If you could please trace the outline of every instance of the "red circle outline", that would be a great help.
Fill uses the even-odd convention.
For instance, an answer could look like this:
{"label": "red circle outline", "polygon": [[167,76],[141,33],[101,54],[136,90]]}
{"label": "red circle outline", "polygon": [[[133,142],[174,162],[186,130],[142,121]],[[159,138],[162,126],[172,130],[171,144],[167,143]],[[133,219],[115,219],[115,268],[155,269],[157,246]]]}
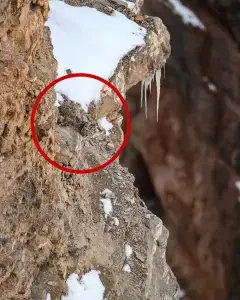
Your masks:
{"label": "red circle outline", "polygon": [[[125,147],[127,143],[130,133],[130,115],[128,106],[126,101],[117,88],[113,84],[106,80],[96,75],[87,73],[71,73],[56,79],[45,87],[41,92],[37,98],[33,106],[31,116],[30,123],[30,127],[32,134],[32,138],[36,147],[45,160],[47,160],[50,164],[59,169],[65,172],[76,174],[88,174],[100,171],[108,166],[116,160]],[[44,152],[39,143],[35,129],[35,119],[38,107],[43,97],[48,91],[50,89],[55,85],[60,82],[66,79],[72,78],[74,77],[85,77],[94,79],[100,81],[112,89],[121,101],[125,112],[126,120],[126,132],[124,135],[124,139],[122,143],[117,151],[113,156],[113,157],[108,160],[103,164],[93,168],[80,170],[64,167],[57,163],[53,160]]]}

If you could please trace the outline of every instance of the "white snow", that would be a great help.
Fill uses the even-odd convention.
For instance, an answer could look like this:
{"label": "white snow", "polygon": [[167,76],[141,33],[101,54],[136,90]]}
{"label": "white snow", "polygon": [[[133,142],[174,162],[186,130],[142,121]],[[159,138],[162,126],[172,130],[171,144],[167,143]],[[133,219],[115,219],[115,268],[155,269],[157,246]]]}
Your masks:
{"label": "white snow", "polygon": [[119,219],[115,217],[113,218],[114,224],[115,226],[119,226]]}
{"label": "white snow", "polygon": [[213,83],[209,83],[208,86],[209,90],[213,92],[217,92],[217,88],[216,87]]}
{"label": "white snow", "polygon": [[131,9],[135,6],[135,3],[133,2],[128,1],[124,0],[124,3],[125,1],[128,5],[128,8]]}
{"label": "white snow", "polygon": [[125,254],[128,259],[130,258],[133,252],[132,247],[130,245],[126,244],[125,247]]}
{"label": "white snow", "polygon": [[151,214],[147,214],[144,216],[148,219],[151,219]]}
{"label": "white snow", "polygon": [[205,26],[203,24],[193,12],[185,6],[178,0],[168,0],[168,2],[172,4],[175,13],[181,16],[182,19],[185,24],[190,24],[194,26],[194,27],[198,27],[201,29],[205,30]]}
{"label": "white snow", "polygon": [[240,181],[239,181],[235,182],[236,189],[237,187],[240,193]]}
{"label": "white snow", "polygon": [[56,92],[56,106],[59,107],[62,103],[64,100],[62,96],[59,92]]}
{"label": "white snow", "polygon": [[115,196],[113,192],[107,188],[103,190],[101,194],[102,195],[106,197],[107,198],[114,198],[114,196]]}
{"label": "white snow", "polygon": [[103,205],[103,209],[105,213],[105,218],[106,218],[113,212],[113,208],[112,203],[110,199],[106,198],[107,199],[100,199],[100,200]]}
{"label": "white snow", "polygon": [[[72,73],[89,73],[108,79],[112,76],[120,60],[130,51],[139,46],[145,44],[144,39],[146,34],[146,30],[116,10],[112,15],[107,15],[93,8],[71,6],[59,0],[49,0],[50,8],[49,17],[46,24],[50,29],[54,55],[58,63],[58,78],[67,74],[66,70],[70,69]],[[101,90],[104,84],[96,80],[89,78],[70,78],[60,82],[55,86],[55,90],[67,96],[70,100],[75,101],[80,103],[86,112],[90,103],[99,100]]]}
{"label": "white snow", "polygon": [[51,295],[48,293],[46,297],[46,300],[51,300]]}
{"label": "white snow", "polygon": [[106,135],[109,136],[110,134],[109,130],[110,131],[112,129],[113,125],[109,122],[107,121],[106,117],[104,117],[98,120],[99,127],[100,126],[106,131]]}
{"label": "white snow", "polygon": [[208,77],[204,76],[203,78],[202,76],[202,81],[207,84],[209,90],[212,92],[216,93],[217,91],[217,87],[211,82],[210,81]]}
{"label": "white snow", "polygon": [[129,265],[127,264],[126,263],[123,267],[123,271],[129,273],[131,273],[131,269]]}
{"label": "white snow", "polygon": [[177,299],[175,300],[179,300],[186,295],[184,291],[182,290],[180,290],[177,296]]}
{"label": "white snow", "polygon": [[103,297],[105,289],[99,277],[100,272],[98,271],[93,270],[83,275],[81,279],[79,281],[79,276],[75,273],[71,274],[67,280],[68,290],[68,294],[67,296],[63,296],[62,295],[61,300],[103,300]]}

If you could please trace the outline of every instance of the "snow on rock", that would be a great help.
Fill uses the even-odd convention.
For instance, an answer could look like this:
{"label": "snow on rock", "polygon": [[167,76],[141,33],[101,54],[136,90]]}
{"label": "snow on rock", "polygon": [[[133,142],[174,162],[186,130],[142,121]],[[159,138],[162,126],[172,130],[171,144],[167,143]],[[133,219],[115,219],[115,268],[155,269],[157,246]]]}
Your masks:
{"label": "snow on rock", "polygon": [[48,293],[46,297],[46,300],[51,300],[51,295]]}
{"label": "snow on rock", "polygon": [[119,219],[115,217],[113,218],[114,224],[115,226],[119,226]]}
{"label": "snow on rock", "polygon": [[[144,39],[146,33],[146,29],[138,25],[123,14],[116,11],[111,15],[107,15],[95,9],[96,8],[71,6],[62,1],[50,0],[49,2],[50,8],[49,17],[46,25],[51,29],[51,38],[53,46],[53,52],[55,57],[58,62],[58,78],[70,72],[75,73],[89,73],[108,79],[112,76],[120,60],[129,52],[137,47],[145,44]],[[55,86],[55,90],[65,95],[71,100],[80,103],[86,112],[91,101],[98,101],[100,98],[100,93],[104,84],[95,79],[87,78],[71,78],[60,82]]]}
{"label": "snow on rock", "polygon": [[124,2],[126,2],[128,6],[129,9],[132,9],[135,5],[135,3],[133,2],[128,1],[124,0]]}
{"label": "snow on rock", "polygon": [[208,77],[204,76],[203,78],[202,76],[202,81],[207,84],[209,90],[212,92],[216,93],[217,91],[217,87],[211,82],[210,81]]}
{"label": "snow on rock", "polygon": [[181,300],[183,296],[184,297],[186,295],[184,291],[182,290],[180,290],[177,296],[176,300]]}
{"label": "snow on rock", "polygon": [[106,197],[107,198],[114,198],[115,197],[114,193],[110,190],[106,188],[106,190],[105,188],[101,194],[102,195]]}
{"label": "snow on rock", "polygon": [[98,122],[99,126],[103,128],[106,132],[106,135],[109,136],[110,134],[109,130],[110,131],[112,129],[113,125],[109,122],[107,121],[106,117],[104,117],[98,120]]}
{"label": "snow on rock", "polygon": [[127,264],[126,263],[123,267],[123,271],[129,273],[131,273],[131,269],[129,265]]}
{"label": "snow on rock", "polygon": [[104,212],[105,212],[105,218],[106,218],[113,212],[113,208],[112,203],[110,199],[106,198],[107,199],[100,199],[101,203],[102,203]]}
{"label": "snow on rock", "polygon": [[190,24],[194,26],[194,27],[198,27],[201,29],[205,30],[205,26],[203,24],[193,12],[185,6],[178,0],[168,0],[168,2],[172,4],[175,13],[181,16],[182,19],[185,24]]}
{"label": "snow on rock", "polygon": [[[235,185],[239,192],[240,194],[240,181],[237,181],[236,180]],[[240,196],[238,199],[239,203],[240,201]]]}
{"label": "snow on rock", "polygon": [[209,90],[213,92],[217,92],[217,88],[216,87],[213,83],[209,83],[208,86]]}
{"label": "snow on rock", "polygon": [[133,252],[132,247],[130,245],[126,244],[125,247],[125,254],[128,259],[130,258]]}
{"label": "snow on rock", "polygon": [[236,189],[237,187],[240,193],[240,181],[239,181],[235,182]]}
{"label": "snow on rock", "polygon": [[64,100],[62,96],[58,91],[56,94],[56,106],[59,107],[62,103]]}
{"label": "snow on rock", "polygon": [[98,271],[93,270],[83,275],[81,279],[79,281],[79,277],[76,273],[71,274],[67,280],[68,290],[68,294],[67,296],[63,296],[62,295],[61,300],[103,300],[103,297],[105,289],[99,277],[100,272]]}

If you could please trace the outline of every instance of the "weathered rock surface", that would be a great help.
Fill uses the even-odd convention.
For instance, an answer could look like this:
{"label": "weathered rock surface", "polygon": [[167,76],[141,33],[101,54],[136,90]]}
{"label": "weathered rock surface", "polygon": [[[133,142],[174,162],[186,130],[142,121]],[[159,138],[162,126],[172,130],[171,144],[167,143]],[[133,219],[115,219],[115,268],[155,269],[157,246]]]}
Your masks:
{"label": "weathered rock surface", "polygon": [[[105,299],[144,300],[173,299],[177,292],[178,286],[173,274],[166,263],[165,255],[168,233],[161,221],[144,207],[133,185],[134,177],[116,162],[103,171],[86,176],[75,175],[61,172],[50,165],[42,158],[33,144],[29,127],[31,110],[36,97],[43,88],[56,77],[57,64],[52,55],[49,31],[43,24],[47,17],[47,1],[37,1],[33,3],[29,1],[7,2],[2,3],[0,9],[1,27],[0,54],[0,95],[1,106],[0,117],[0,228],[0,280],[1,290],[0,299],[20,299],[45,300],[47,293],[51,293],[51,299],[58,299],[67,292],[65,280],[71,272],[77,272],[80,276],[90,269],[97,269],[101,271],[101,280],[106,288]],[[81,137],[87,137],[92,131],[88,129],[104,106],[109,112],[109,118],[116,113],[113,132],[114,145],[121,142],[120,113],[118,103],[111,111],[106,105],[104,100],[96,107],[92,108],[89,118],[85,118],[85,131],[77,122],[77,111],[72,106],[71,118],[63,111],[58,113],[55,103],[55,94],[51,90],[42,101],[37,115],[36,128],[39,141],[51,158],[58,158],[66,165],[74,152],[81,147]],[[169,36],[167,30],[160,21],[149,18],[149,26],[146,46],[133,52],[120,63],[112,80],[124,93],[147,74],[162,66],[169,55]],[[101,149],[101,144],[85,147],[85,156],[80,156],[80,163],[87,167],[106,159],[108,151]],[[106,216],[101,205],[102,191],[107,188],[115,194],[112,200],[113,210],[112,215]],[[124,249],[127,243],[134,249],[131,258],[127,260]],[[132,273],[123,272],[123,267],[128,262]],[[79,137],[79,143],[76,142],[75,136]],[[130,59],[135,56],[135,63]],[[66,145],[73,146],[67,149]]]}

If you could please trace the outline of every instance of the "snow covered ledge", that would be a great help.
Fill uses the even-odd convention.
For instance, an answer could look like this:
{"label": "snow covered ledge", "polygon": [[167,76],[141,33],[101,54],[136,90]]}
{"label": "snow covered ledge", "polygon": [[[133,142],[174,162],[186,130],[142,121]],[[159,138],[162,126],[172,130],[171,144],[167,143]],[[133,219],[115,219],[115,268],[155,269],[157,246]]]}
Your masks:
{"label": "snow covered ledge", "polygon": [[[138,15],[134,14],[139,11],[143,1],[137,1],[132,5],[127,4],[123,1],[117,0],[103,2],[90,2],[90,7],[76,7],[76,3],[72,0],[67,0],[71,5],[58,0],[50,0],[50,8],[49,19],[46,25],[50,27],[54,54],[59,63],[58,72],[58,76],[62,76],[68,73],[82,72],[95,74],[109,80],[125,95],[126,91],[139,82],[150,76],[163,67],[170,52],[169,33],[159,18]],[[80,103],[85,110],[90,107],[90,112],[94,117],[101,118],[107,116],[116,116],[116,112],[119,111],[121,106],[114,94],[109,88],[98,82],[90,79],[83,78],[79,79],[78,78],[59,83],[56,87],[58,94],[58,101],[63,93],[69,99]]]}
{"label": "snow covered ledge", "polygon": [[[151,17],[145,16],[146,26],[147,32],[145,38],[145,44],[137,48],[120,61],[110,81],[120,90],[123,95],[133,86],[140,82],[145,80],[149,77],[153,77],[155,73],[163,68],[170,53],[170,37],[166,28],[160,19],[156,17]],[[108,97],[102,96],[97,108],[98,116],[101,117],[105,116],[106,114],[111,115],[111,114],[115,115],[115,110],[118,106],[116,105],[117,101],[113,102],[111,93]],[[105,87],[102,92],[105,93]]]}

